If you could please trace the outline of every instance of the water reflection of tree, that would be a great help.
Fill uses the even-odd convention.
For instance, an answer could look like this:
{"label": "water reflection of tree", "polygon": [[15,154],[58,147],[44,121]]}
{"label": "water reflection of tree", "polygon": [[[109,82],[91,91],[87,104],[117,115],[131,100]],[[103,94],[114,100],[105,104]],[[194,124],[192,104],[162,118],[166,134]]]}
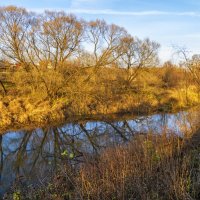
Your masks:
{"label": "water reflection of tree", "polygon": [[[74,156],[73,160],[74,164],[76,162],[81,162],[83,154],[98,153],[101,149],[109,145],[119,141],[123,142],[128,140],[127,136],[127,132],[128,131],[124,132],[125,128],[123,127],[128,126],[127,130],[132,134],[132,130],[130,126],[129,128],[128,122],[124,121],[123,123],[114,123],[108,122],[96,123],[92,128],[88,128],[86,123],[71,124],[61,127],[46,128],[42,129],[37,129],[33,131],[27,131],[17,133],[11,137],[7,137],[6,135],[0,137],[0,153],[1,158],[0,173],[4,173],[4,169],[8,164],[12,166],[12,172],[9,173],[15,173],[15,177],[20,174],[24,176],[34,175],[38,169],[43,169],[45,172],[45,168],[50,169],[55,169],[58,164],[64,160],[66,162],[72,162],[69,158],[70,154]],[[67,155],[63,156],[62,152],[66,151]],[[5,145],[3,138],[7,139]]]}
{"label": "water reflection of tree", "polygon": [[[48,180],[49,175],[63,163],[68,163],[74,166],[84,161],[84,155],[92,154],[99,154],[102,149],[120,143],[125,143],[131,139],[135,134],[140,133],[140,126],[145,126],[145,129],[150,130],[154,127],[153,120],[155,119],[147,118],[141,118],[136,120],[123,120],[119,122],[113,122],[109,121],[103,122],[70,123],[60,127],[56,127],[37,129],[33,131],[26,131],[14,134],[11,138],[6,136],[8,135],[0,136],[0,158],[1,162],[0,169],[0,177],[1,179],[1,174],[9,179],[12,175],[15,179],[19,176],[29,177],[31,180],[38,181],[38,179],[44,178]],[[156,119],[156,125],[160,124],[161,127],[167,126],[167,115],[162,115]],[[7,173],[6,168],[10,167],[10,177]],[[135,125],[139,124],[138,127]]]}

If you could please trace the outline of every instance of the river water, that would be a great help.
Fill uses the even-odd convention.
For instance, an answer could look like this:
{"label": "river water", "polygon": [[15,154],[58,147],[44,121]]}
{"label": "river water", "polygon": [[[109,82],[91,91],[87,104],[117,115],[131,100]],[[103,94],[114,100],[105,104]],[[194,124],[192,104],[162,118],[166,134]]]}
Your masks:
{"label": "river water", "polygon": [[137,134],[145,134],[150,132],[156,134],[161,134],[164,132],[168,134],[175,134],[181,137],[195,129],[198,123],[198,112],[194,111],[183,111],[175,114],[156,114],[148,116],[129,117],[116,120],[93,121],[73,122],[53,127],[39,128],[30,131],[22,130],[12,132],[8,132],[0,136],[0,196],[9,191],[9,188],[16,182],[28,185],[36,185],[42,182],[48,181],[48,179],[63,162],[69,162],[74,165],[84,161],[82,156],[86,154],[98,153],[102,150],[113,145],[125,144]]}

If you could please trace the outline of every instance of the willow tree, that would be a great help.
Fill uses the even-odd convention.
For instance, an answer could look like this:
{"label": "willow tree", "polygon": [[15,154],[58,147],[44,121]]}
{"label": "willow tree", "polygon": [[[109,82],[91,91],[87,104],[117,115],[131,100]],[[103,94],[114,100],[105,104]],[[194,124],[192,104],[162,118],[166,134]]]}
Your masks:
{"label": "willow tree", "polygon": [[34,14],[26,11],[24,8],[20,8],[13,6],[9,6],[7,7],[1,7],[0,10],[0,51],[2,56],[5,60],[9,60],[11,62],[24,64],[24,66],[27,66],[29,62],[28,59],[27,52],[24,50],[28,48],[27,43],[28,33],[31,27],[34,20]]}
{"label": "willow tree", "polygon": [[[84,27],[84,22],[80,21],[73,15],[68,15],[64,12],[57,12],[45,11],[45,13],[39,16],[30,33],[30,37],[29,41],[30,45],[29,53],[32,63],[34,64],[38,62],[45,61],[50,62],[53,68],[55,69],[77,53],[79,49],[81,41],[83,37]],[[34,61],[37,60],[37,62]]]}
{"label": "willow tree", "polygon": [[120,58],[121,64],[122,67],[126,69],[127,73],[127,79],[128,83],[131,83],[137,76],[142,68],[149,67],[156,65],[158,62],[158,50],[160,46],[159,44],[147,38],[147,39],[142,40],[135,37],[135,38],[129,35],[123,39],[123,46],[124,48],[123,53]]}
{"label": "willow tree", "polygon": [[92,58],[93,62],[89,63],[86,64],[89,66],[96,67],[107,66],[114,63],[122,54],[123,52],[123,42],[122,44],[123,38],[127,36],[127,31],[123,28],[114,24],[109,25],[103,20],[95,20],[97,21],[92,21],[88,22],[86,32],[86,42],[89,49],[90,54]]}

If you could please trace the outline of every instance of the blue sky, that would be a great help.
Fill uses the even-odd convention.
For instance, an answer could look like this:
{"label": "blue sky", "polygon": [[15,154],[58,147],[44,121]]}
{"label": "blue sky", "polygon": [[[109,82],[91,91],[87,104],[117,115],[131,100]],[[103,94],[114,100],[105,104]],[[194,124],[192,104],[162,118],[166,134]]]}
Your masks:
{"label": "blue sky", "polygon": [[63,10],[74,13],[78,16],[88,20],[99,18],[104,19],[109,23],[114,23],[124,27],[134,36],[141,38],[149,37],[149,38],[158,42],[161,44],[160,55],[162,61],[170,59],[176,59],[173,55],[174,50],[171,46],[184,46],[193,53],[200,53],[200,47],[199,43],[200,39],[200,0],[0,0],[0,6],[14,5],[24,7],[32,11],[40,12],[46,9],[59,10]]}

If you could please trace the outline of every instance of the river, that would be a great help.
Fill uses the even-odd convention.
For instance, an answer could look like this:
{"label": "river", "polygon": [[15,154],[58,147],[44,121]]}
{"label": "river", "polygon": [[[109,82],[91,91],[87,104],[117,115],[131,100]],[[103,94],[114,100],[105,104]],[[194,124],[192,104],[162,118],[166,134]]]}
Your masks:
{"label": "river", "polygon": [[116,120],[92,121],[72,122],[57,126],[41,128],[37,128],[33,130],[28,130],[10,131],[0,136],[0,195],[2,196],[5,192],[9,192],[9,188],[15,183],[29,185],[37,185],[43,182],[48,182],[50,176],[61,166],[63,162],[67,162],[73,165],[77,165],[81,162],[84,162],[83,155],[90,154],[99,154],[104,149],[113,145],[125,144],[137,134],[148,134],[146,133],[161,134],[164,132],[168,134],[174,134],[180,137],[184,137],[184,135],[193,130],[198,123],[198,112],[194,111],[183,111],[173,114],[155,114],[147,116],[130,117]]}

